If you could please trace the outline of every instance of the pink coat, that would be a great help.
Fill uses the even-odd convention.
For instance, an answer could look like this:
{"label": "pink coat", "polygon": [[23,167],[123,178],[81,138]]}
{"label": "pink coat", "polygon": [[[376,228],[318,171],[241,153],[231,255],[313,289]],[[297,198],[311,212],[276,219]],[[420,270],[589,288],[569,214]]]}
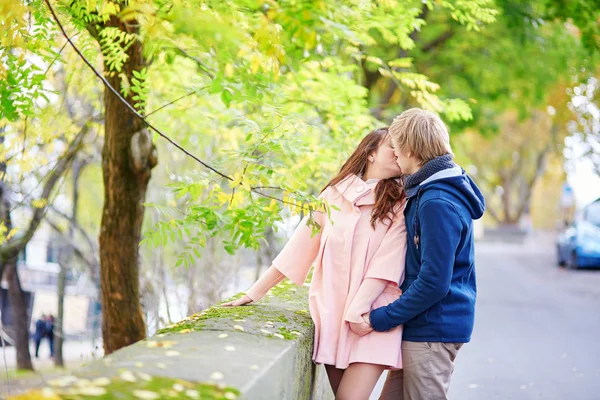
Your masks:
{"label": "pink coat", "polygon": [[[404,204],[400,205],[393,221],[384,223],[378,222],[373,230],[370,221],[375,201],[374,190],[377,180],[363,181],[356,176],[352,175],[333,187],[328,188],[319,196],[340,210],[331,209],[331,221],[324,213],[315,216],[322,230],[312,237],[312,228],[307,227],[305,219],[294,233],[292,237],[273,263],[278,270],[298,285],[303,285],[312,264],[316,259],[309,295],[310,314],[315,324],[315,335],[313,359],[316,363],[334,365],[338,368],[347,368],[351,363],[359,362],[383,365],[394,369],[402,367],[401,346],[402,326],[387,332],[372,332],[362,337],[350,330],[349,321],[360,321],[360,316],[374,308],[389,304],[400,296],[399,283],[403,280],[406,248],[406,231],[403,213]],[[369,278],[383,281],[379,293],[363,293],[356,295],[362,283]]]}

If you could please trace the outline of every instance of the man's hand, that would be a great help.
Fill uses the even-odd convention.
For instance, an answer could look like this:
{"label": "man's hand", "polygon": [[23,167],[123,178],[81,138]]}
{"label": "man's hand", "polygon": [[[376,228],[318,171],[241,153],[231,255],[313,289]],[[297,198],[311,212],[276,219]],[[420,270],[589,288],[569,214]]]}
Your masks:
{"label": "man's hand", "polygon": [[250,299],[246,294],[239,299],[229,302],[225,303],[221,305],[222,307],[237,306],[241,306],[252,303],[253,301],[254,300]]}

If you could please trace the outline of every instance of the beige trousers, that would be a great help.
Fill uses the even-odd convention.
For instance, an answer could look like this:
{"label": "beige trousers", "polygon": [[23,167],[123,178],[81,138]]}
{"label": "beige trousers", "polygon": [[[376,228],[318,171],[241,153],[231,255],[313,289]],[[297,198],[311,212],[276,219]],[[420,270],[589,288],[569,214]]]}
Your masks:
{"label": "beige trousers", "polygon": [[419,342],[402,341],[403,370],[390,371],[379,399],[384,400],[446,400],[452,374],[454,370],[454,360],[463,343]]}

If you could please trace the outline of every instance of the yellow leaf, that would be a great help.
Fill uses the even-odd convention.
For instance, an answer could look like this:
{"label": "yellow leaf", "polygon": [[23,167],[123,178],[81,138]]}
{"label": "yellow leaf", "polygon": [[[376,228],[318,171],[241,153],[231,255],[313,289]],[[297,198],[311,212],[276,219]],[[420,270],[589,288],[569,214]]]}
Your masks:
{"label": "yellow leaf", "polygon": [[224,376],[221,372],[213,372],[210,376],[211,379],[216,380],[221,380],[225,377]]}
{"label": "yellow leaf", "polygon": [[129,371],[123,371],[122,373],[121,371],[120,377],[122,380],[133,383],[133,382],[137,382],[137,378]]}
{"label": "yellow leaf", "polygon": [[251,57],[251,72],[252,74],[256,74],[259,70],[261,66],[261,60],[259,55],[255,54],[254,53]]}
{"label": "yellow leaf", "polygon": [[380,58],[372,56],[367,56],[366,59],[366,61],[373,63],[377,65],[383,65],[383,61]]}
{"label": "yellow leaf", "polygon": [[105,394],[106,394],[107,390],[103,387],[87,386],[89,387],[83,387],[79,389],[79,393],[82,395],[89,396],[101,396]]}
{"label": "yellow leaf", "polygon": [[133,394],[136,398],[143,400],[152,400],[160,398],[160,396],[158,393],[146,390],[135,390],[134,389]]}
{"label": "yellow leaf", "polygon": [[34,208],[39,208],[37,209],[44,208],[47,204],[47,200],[45,199],[36,199],[38,200],[33,200],[32,203],[31,203]]}
{"label": "yellow leaf", "polygon": [[225,67],[225,76],[229,78],[233,76],[234,74],[234,69],[232,64],[228,63]]}
{"label": "yellow leaf", "polygon": [[117,8],[116,8],[114,3],[110,2],[106,2],[108,3],[105,3],[102,10],[102,14],[109,15],[113,15],[117,13]]}
{"label": "yellow leaf", "polygon": [[186,390],[185,394],[189,397],[195,399],[199,398],[199,392],[196,390]]}
{"label": "yellow leaf", "polygon": [[101,377],[94,379],[92,382],[93,385],[98,386],[105,386],[109,385],[111,381],[108,378],[104,377]]}

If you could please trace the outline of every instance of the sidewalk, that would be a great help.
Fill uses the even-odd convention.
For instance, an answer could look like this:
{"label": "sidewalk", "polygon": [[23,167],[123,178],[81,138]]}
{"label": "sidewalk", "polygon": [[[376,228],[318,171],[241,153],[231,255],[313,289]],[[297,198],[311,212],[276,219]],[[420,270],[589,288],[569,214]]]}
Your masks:
{"label": "sidewalk", "polygon": [[[33,372],[16,370],[16,352],[14,347],[0,348],[0,398],[5,398],[10,388],[10,394],[14,395],[31,388],[44,387],[47,380],[63,374],[68,370],[78,368],[83,364],[95,359],[103,356],[102,342],[97,340],[95,349],[89,340],[84,341],[70,340],[63,343],[63,356],[65,363],[65,369],[55,367],[54,360],[49,357],[49,345],[47,341],[42,342],[39,352],[40,358],[35,359],[35,346],[32,340],[30,344],[30,352],[35,371]],[[7,373],[8,375],[8,385],[7,382]]]}

